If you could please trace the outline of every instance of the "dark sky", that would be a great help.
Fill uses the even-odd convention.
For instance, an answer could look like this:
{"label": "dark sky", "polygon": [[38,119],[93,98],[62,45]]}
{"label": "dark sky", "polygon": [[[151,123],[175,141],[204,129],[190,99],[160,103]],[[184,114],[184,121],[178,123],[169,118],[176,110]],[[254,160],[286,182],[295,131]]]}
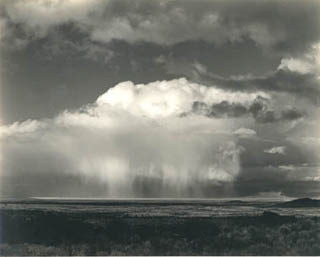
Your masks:
{"label": "dark sky", "polygon": [[320,63],[320,3],[314,0],[252,1],[178,1],[160,0],[156,1],[48,0],[4,0],[0,2],[1,112],[0,140],[2,145],[1,170],[3,181],[2,193],[6,196],[89,196],[110,197],[131,196],[189,196],[222,197],[255,196],[319,197],[320,189],[319,147]]}

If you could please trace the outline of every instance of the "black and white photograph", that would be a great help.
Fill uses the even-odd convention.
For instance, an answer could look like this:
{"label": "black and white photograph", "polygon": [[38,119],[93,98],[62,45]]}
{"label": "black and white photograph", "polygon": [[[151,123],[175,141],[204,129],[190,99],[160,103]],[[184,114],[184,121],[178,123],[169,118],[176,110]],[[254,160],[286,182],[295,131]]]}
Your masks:
{"label": "black and white photograph", "polygon": [[320,256],[320,0],[0,0],[0,256],[281,256]]}

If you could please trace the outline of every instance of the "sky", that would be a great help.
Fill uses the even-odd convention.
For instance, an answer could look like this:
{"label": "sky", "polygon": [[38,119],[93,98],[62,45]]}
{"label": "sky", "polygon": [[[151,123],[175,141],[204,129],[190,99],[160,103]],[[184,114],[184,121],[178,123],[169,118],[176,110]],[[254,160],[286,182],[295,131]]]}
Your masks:
{"label": "sky", "polygon": [[205,197],[215,198],[238,197],[320,197],[320,13],[320,2],[315,0],[240,1],[148,0],[1,0],[0,5],[0,188],[0,196],[7,197]]}

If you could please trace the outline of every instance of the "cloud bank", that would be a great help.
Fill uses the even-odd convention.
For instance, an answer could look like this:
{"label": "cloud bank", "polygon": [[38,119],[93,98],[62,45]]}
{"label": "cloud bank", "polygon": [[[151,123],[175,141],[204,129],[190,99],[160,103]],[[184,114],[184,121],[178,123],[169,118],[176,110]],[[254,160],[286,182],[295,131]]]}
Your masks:
{"label": "cloud bank", "polygon": [[[56,187],[52,185],[37,191],[38,184],[33,180],[38,177],[50,184],[54,180],[59,181],[71,176],[77,183],[84,184],[96,183],[101,189],[100,195],[107,197],[156,196],[200,196],[204,194],[203,186],[218,186],[222,183],[232,183],[240,172],[240,163],[239,158],[241,149],[237,144],[237,135],[252,133],[251,130],[238,129],[233,119],[217,119],[205,117],[196,114],[183,116],[184,113],[191,112],[194,101],[201,101],[211,104],[224,100],[248,105],[261,93],[247,94],[230,92],[189,82],[185,78],[168,81],[158,81],[146,85],[140,84],[135,85],[129,81],[118,84],[99,97],[96,102],[75,111],[66,111],[54,118],[40,121],[32,120],[1,127],[0,134],[3,154],[1,178],[12,185],[16,184],[20,177],[24,178],[19,187],[5,193],[30,195],[39,194],[50,195],[62,192],[67,193],[65,187],[57,182]],[[79,194],[76,189],[71,190],[72,182],[68,194]]]}
{"label": "cloud bank", "polygon": [[[253,113],[254,105],[265,101],[272,110],[274,103],[267,92],[248,92],[224,90],[218,87],[209,87],[180,78],[168,81],[157,81],[147,84],[135,84],[129,81],[119,83],[98,97],[96,101],[77,110],[62,112],[53,119],[31,120],[0,127],[0,136],[2,151],[1,168],[2,194],[8,196],[21,196],[132,197],[214,197],[259,194],[259,187],[247,186],[248,181],[254,184],[260,178],[272,185],[271,191],[287,190],[292,195],[287,183],[316,183],[317,167],[318,156],[312,153],[318,145],[303,144],[292,129],[299,125],[299,121],[288,118],[285,124],[279,121],[277,125],[272,125],[272,129],[278,131],[268,139],[271,123],[261,123]],[[275,139],[283,145],[277,146],[272,137],[284,133],[292,138],[292,142],[285,139]],[[228,108],[215,108],[215,115],[207,115],[207,106],[223,106]],[[239,108],[248,114],[234,115],[233,107]],[[303,177],[299,172],[302,168],[306,171]],[[266,193],[269,188],[262,188]],[[287,170],[282,167],[292,167]],[[16,185],[10,187],[4,185]]]}
{"label": "cloud bank", "polygon": [[[294,51],[305,48],[306,44],[318,40],[320,35],[318,31],[319,20],[318,15],[320,8],[316,1],[308,1],[304,3],[297,1],[265,1],[257,3],[256,1],[245,1],[240,4],[236,1],[231,1],[227,3],[220,1],[203,1],[199,3],[195,1],[123,1],[105,1],[97,0],[89,1],[81,0],[77,1],[73,0],[27,1],[17,0],[13,1],[3,1],[1,8],[5,18],[4,29],[10,37],[10,23],[22,25],[28,36],[28,40],[35,37],[43,37],[56,27],[66,23],[72,23],[79,29],[88,35],[91,40],[104,43],[114,40],[122,40],[132,43],[143,41],[166,45],[177,44],[186,41],[203,40],[220,45],[229,42],[241,42],[247,40],[251,40],[261,47],[267,49],[272,49],[283,52],[286,47]],[[305,19],[304,13],[308,13],[309,18]],[[278,7],[275,13],[274,6]],[[299,24],[298,28],[294,24]]]}

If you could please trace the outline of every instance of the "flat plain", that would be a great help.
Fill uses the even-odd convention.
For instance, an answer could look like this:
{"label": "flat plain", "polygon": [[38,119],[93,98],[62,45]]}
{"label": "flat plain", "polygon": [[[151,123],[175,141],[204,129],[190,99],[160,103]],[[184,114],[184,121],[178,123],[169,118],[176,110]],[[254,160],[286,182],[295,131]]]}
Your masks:
{"label": "flat plain", "polygon": [[288,202],[253,200],[244,201],[238,200],[180,199],[114,199],[110,200],[98,199],[29,199],[25,200],[10,200],[2,201],[0,206],[1,220],[0,226],[1,236],[0,255],[320,255],[320,208],[310,199],[304,199]]}

